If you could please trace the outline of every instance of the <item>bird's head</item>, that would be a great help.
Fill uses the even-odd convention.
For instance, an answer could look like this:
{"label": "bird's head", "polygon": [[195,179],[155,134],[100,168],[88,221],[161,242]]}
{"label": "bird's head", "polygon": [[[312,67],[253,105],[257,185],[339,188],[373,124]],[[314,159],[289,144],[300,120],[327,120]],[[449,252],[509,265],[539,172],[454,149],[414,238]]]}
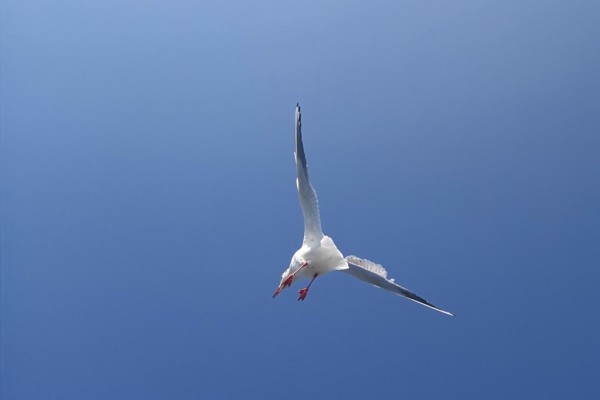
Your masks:
{"label": "bird's head", "polygon": [[291,271],[290,267],[283,272],[281,280],[279,285],[272,297],[273,298],[275,298],[281,291],[287,287],[291,286],[294,276],[291,272]]}

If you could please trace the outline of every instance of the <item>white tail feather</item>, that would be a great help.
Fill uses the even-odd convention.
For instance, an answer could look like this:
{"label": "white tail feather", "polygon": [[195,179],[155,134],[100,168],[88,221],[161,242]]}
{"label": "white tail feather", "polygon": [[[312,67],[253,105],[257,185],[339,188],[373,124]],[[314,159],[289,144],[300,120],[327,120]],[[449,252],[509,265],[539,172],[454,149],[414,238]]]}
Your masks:
{"label": "white tail feather", "polygon": [[347,262],[349,262],[367,270],[376,274],[386,279],[387,279],[387,272],[383,266],[366,259],[362,259],[352,255],[346,257]]}

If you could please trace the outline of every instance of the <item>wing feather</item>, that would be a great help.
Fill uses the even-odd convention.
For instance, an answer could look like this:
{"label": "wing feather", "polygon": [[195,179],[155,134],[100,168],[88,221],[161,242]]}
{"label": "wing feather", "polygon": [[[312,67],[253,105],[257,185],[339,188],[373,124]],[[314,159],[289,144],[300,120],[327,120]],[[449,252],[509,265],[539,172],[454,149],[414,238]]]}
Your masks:
{"label": "wing feather", "polygon": [[355,256],[346,257],[349,268],[342,271],[372,285],[402,296],[427,307],[448,315],[453,316],[450,312],[440,309],[414,293],[403,287],[395,283],[393,279],[387,279],[387,272],[382,266],[371,261],[359,258]]}
{"label": "wing feather", "polygon": [[301,109],[297,103],[295,115],[295,156],[297,175],[296,183],[304,219],[304,240],[308,245],[319,243],[323,236],[321,228],[320,217],[317,196],[316,192],[311,184],[309,179],[307,163],[302,140],[301,123]]}

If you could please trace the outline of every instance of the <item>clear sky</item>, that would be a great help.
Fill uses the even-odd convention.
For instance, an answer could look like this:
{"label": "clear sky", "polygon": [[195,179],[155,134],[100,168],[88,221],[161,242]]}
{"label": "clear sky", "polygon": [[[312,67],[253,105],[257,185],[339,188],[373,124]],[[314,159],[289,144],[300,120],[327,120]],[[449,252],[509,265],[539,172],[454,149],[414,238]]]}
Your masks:
{"label": "clear sky", "polygon": [[[575,0],[219,1],[79,1],[5,0],[0,3],[1,319],[1,399],[389,399],[592,399],[600,394],[600,57],[600,2]],[[319,196],[323,228],[343,252],[381,262],[396,281],[457,316],[451,318],[336,272],[316,280],[305,302],[297,302],[298,283],[274,300],[270,298],[302,237],[302,218],[294,183],[293,120],[296,101],[302,105],[305,147],[313,183]]]}

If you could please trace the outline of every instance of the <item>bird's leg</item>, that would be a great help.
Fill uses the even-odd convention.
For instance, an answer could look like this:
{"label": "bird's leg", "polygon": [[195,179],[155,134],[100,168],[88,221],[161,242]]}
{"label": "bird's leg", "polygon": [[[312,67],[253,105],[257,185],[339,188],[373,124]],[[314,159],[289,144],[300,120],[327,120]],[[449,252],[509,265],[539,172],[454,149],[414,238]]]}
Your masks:
{"label": "bird's leg", "polygon": [[283,288],[291,286],[293,279],[297,273],[307,265],[307,262],[304,262],[301,266],[284,281],[282,285]]}
{"label": "bird's leg", "polygon": [[283,286],[284,287],[289,286],[287,287],[291,286],[293,278],[294,278],[295,274],[296,274],[305,267],[307,266],[307,262],[304,262],[301,266],[284,281]]}
{"label": "bird's leg", "polygon": [[310,282],[307,287],[300,290],[299,292],[300,296],[299,295],[298,301],[304,301],[305,298],[311,285],[318,275],[319,274],[315,273],[312,278]]}
{"label": "bird's leg", "polygon": [[304,262],[300,267],[286,278],[276,290],[272,297],[273,298],[277,297],[278,294],[286,287],[290,287],[294,278],[296,273],[297,273],[303,268],[307,266],[307,262]]}

